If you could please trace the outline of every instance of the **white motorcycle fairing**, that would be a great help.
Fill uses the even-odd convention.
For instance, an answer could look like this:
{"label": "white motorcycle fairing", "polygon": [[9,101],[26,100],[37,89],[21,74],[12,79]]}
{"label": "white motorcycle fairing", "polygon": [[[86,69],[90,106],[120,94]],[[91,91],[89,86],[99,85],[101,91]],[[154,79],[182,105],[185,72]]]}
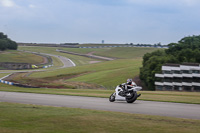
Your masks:
{"label": "white motorcycle fairing", "polygon": [[[115,90],[115,100],[118,101],[125,101],[126,99],[126,98],[119,95],[120,94],[118,93],[123,91],[121,87],[117,86]],[[142,89],[142,87],[136,86],[130,89],[128,90],[138,91]],[[127,97],[129,95],[128,93]]]}
{"label": "white motorcycle fairing", "polygon": [[[127,93],[126,96],[122,96],[121,94],[121,96],[118,94],[123,92],[123,89],[119,86],[117,86],[114,93],[110,96],[110,102],[117,101],[127,101],[127,98],[125,98],[130,96],[130,98],[132,94],[131,93]],[[127,90],[130,92],[136,92],[142,89],[142,87],[138,86],[136,86],[130,89]]]}

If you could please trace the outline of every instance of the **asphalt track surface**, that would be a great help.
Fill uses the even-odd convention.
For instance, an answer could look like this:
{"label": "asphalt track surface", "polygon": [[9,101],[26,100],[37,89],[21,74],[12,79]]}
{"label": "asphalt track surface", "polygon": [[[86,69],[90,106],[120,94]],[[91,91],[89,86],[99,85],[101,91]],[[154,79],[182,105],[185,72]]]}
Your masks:
{"label": "asphalt track surface", "polygon": [[22,103],[25,104],[45,105],[49,106],[66,107],[97,110],[110,111],[129,113],[140,114],[154,115],[165,116],[181,118],[194,119],[200,119],[200,105],[194,104],[172,103],[164,102],[144,101],[138,100],[131,104],[124,102],[126,101],[109,102],[108,98],[83,97],[79,96],[71,96],[59,95],[39,94],[27,93],[5,92],[0,92],[0,102]]}

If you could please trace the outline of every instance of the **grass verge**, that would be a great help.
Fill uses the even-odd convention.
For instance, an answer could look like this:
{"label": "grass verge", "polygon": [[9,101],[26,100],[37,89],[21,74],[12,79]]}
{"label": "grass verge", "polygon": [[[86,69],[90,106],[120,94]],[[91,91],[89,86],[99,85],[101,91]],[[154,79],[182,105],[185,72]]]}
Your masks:
{"label": "grass verge", "polygon": [[117,47],[119,48],[59,48],[61,49],[65,51],[65,50],[67,51],[83,54],[87,54],[92,52],[95,55],[103,56],[107,57],[123,59],[141,58],[142,58],[144,54],[149,52],[149,53],[154,51],[158,49],[156,48],[139,47],[119,47],[121,48]]}
{"label": "grass verge", "polygon": [[123,132],[146,133],[170,133],[200,133],[200,120],[196,120],[184,119],[167,117],[144,115],[137,114],[119,113],[115,112],[99,111],[82,109],[78,109],[59,107],[53,107],[33,105],[18,104],[6,103],[0,103],[0,111],[1,109],[0,118],[0,129],[1,133],[26,133],[24,132],[33,133],[64,133],[68,132],[73,133],[77,132],[92,133],[119,133]]}
{"label": "grass verge", "polygon": [[9,73],[0,73],[0,78],[1,78],[5,76],[9,75]]}

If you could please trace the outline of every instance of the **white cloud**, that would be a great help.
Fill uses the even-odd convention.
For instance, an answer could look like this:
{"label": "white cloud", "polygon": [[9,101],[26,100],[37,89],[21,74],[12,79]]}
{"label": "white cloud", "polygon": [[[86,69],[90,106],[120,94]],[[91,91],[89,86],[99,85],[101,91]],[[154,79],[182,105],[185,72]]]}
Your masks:
{"label": "white cloud", "polygon": [[32,4],[30,4],[29,7],[32,8],[36,8],[36,6]]}
{"label": "white cloud", "polygon": [[197,4],[200,4],[200,1],[198,0],[169,0],[165,1],[159,0],[126,0],[128,4],[129,3],[135,4],[148,5],[172,5],[176,4],[175,5],[194,6]]}
{"label": "white cloud", "polygon": [[194,6],[199,3],[200,3],[199,0],[183,0],[184,4],[186,4],[188,6]]}
{"label": "white cloud", "polygon": [[0,5],[2,5],[4,7],[12,7],[16,6],[14,2],[11,0],[0,0]]}

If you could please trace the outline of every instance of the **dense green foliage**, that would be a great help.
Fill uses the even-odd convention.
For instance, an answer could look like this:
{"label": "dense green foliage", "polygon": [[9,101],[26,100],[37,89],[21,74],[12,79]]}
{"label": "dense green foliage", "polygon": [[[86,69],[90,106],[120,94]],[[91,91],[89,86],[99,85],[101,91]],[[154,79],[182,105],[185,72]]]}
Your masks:
{"label": "dense green foliage", "polygon": [[148,53],[144,55],[143,60],[143,66],[140,70],[140,77],[148,88],[150,90],[154,90],[155,88],[154,84],[155,80],[155,73],[160,73],[162,65],[166,64],[167,63],[181,63],[185,62],[196,63],[200,63],[200,36],[188,36],[190,37],[185,37],[182,39],[177,43],[172,43],[168,44],[169,48],[165,50],[158,50],[151,53]]}
{"label": "dense green foliage", "polygon": [[2,51],[7,49],[16,50],[17,48],[18,47],[16,42],[14,41],[13,41],[6,36],[8,35],[4,35],[1,31],[0,34],[0,50],[2,50]]}

